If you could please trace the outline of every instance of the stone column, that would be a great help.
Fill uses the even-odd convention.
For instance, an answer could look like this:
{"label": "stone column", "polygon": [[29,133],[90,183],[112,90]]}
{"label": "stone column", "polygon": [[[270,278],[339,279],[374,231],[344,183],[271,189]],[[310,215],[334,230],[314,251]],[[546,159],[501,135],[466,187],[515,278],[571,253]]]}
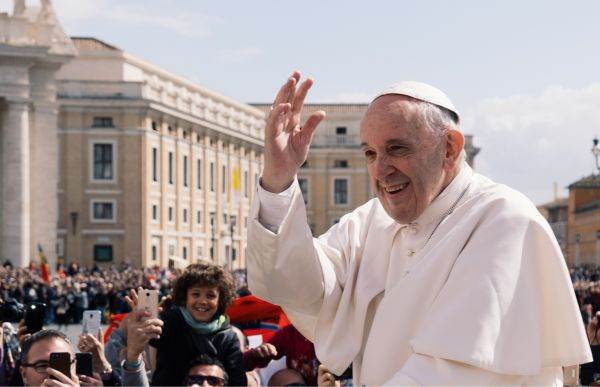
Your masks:
{"label": "stone column", "polygon": [[30,199],[31,229],[30,248],[32,252],[32,259],[38,263],[37,245],[40,245],[52,268],[56,262],[56,229],[58,210],[58,198],[57,193],[58,179],[58,161],[57,106],[54,102],[34,101],[33,108],[30,114],[30,152],[31,156],[30,163]]}
{"label": "stone column", "polygon": [[2,209],[3,216],[2,229],[2,259],[10,259],[15,266],[24,267],[29,264],[30,256],[30,219],[29,208],[30,198],[29,165],[29,100],[8,100],[3,116],[2,157],[3,178],[2,185],[3,194]]}

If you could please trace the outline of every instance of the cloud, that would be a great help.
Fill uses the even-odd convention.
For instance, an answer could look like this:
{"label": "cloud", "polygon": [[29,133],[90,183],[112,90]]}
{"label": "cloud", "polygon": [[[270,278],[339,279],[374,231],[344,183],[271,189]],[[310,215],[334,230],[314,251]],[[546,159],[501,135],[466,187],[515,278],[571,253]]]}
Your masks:
{"label": "cloud", "polygon": [[[549,87],[537,94],[529,95],[516,95],[504,98],[487,99],[465,111],[463,127],[466,133],[473,133],[475,144],[483,149],[474,162],[478,170],[499,182],[505,183],[523,192],[538,204],[553,199],[553,182],[557,182],[561,189],[580,178],[594,172],[594,161],[591,154],[592,139],[600,133],[600,83],[594,83],[582,88],[572,89],[558,86]],[[566,195],[566,191],[562,190],[561,194]]]}
{"label": "cloud", "polygon": [[167,29],[186,37],[207,37],[211,35],[214,26],[224,21],[217,17],[196,12],[178,11],[176,7],[169,6],[164,4],[160,6],[147,6],[132,4],[123,4],[114,0],[54,0],[54,7],[59,17],[65,24],[86,22],[93,19],[108,22],[139,26],[149,26]]}
{"label": "cloud", "polygon": [[232,62],[236,63],[243,62],[250,59],[260,55],[264,52],[261,48],[254,46],[248,46],[232,49],[223,49],[218,52],[217,56],[219,60],[226,62]]}

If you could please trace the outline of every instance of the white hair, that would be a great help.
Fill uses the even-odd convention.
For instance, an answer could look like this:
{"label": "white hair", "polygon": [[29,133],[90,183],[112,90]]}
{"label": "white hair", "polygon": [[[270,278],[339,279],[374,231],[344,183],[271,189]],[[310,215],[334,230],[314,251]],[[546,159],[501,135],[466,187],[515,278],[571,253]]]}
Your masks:
{"label": "white hair", "polygon": [[446,131],[450,129],[460,131],[458,124],[459,122],[458,116],[453,112],[447,109],[431,103],[411,98],[411,102],[414,104],[421,115],[423,121],[429,130],[435,133],[442,135],[446,133]]}

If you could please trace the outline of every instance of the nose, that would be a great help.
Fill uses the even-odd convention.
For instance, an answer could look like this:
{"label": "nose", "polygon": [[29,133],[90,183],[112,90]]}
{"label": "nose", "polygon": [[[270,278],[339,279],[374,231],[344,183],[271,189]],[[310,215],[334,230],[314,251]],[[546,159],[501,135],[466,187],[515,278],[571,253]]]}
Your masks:
{"label": "nose", "polygon": [[374,177],[378,180],[385,180],[386,177],[393,173],[395,169],[389,161],[389,159],[384,155],[383,155],[376,158],[375,162],[374,171],[375,175]]}

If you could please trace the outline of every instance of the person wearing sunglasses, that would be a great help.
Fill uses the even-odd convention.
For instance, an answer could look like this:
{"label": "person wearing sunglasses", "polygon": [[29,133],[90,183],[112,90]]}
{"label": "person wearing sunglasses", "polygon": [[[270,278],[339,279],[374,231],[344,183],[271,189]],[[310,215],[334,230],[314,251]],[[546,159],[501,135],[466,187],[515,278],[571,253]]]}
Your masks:
{"label": "person wearing sunglasses", "polygon": [[188,386],[224,386],[228,385],[228,376],[224,369],[225,368],[221,362],[215,358],[205,354],[203,354],[193,360],[187,374],[184,384]]}

